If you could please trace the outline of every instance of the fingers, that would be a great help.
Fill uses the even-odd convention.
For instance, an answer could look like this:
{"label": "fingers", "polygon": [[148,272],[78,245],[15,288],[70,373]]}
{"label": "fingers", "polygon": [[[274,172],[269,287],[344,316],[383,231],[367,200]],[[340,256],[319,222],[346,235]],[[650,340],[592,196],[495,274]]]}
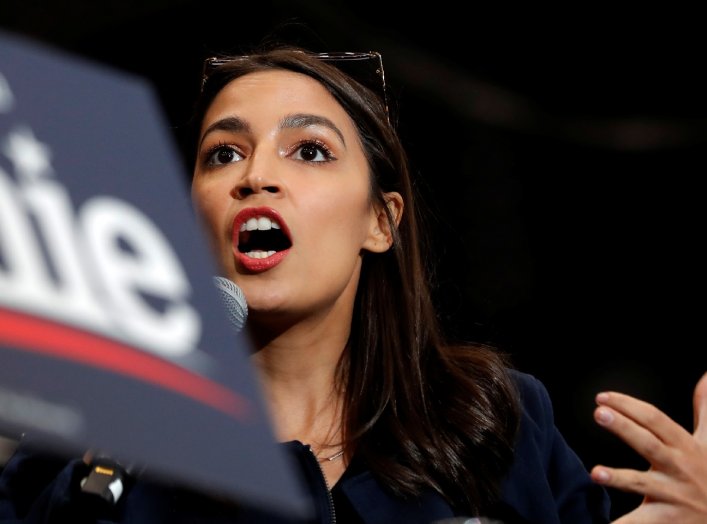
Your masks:
{"label": "fingers", "polygon": [[676,447],[684,444],[691,436],[685,429],[653,405],[625,394],[614,392],[602,392],[596,396],[596,401],[599,406],[595,411],[595,421],[614,433],[645,456],[643,452],[650,452],[660,442]]}
{"label": "fingers", "polygon": [[620,438],[647,460],[652,463],[664,464],[670,460],[670,450],[656,434],[652,427],[645,427],[620,412],[605,405],[601,405],[595,409],[594,416],[596,422]]}
{"label": "fingers", "polygon": [[591,471],[591,478],[596,482],[605,486],[629,492],[640,494],[649,499],[674,502],[678,500],[675,484],[671,477],[654,470],[642,471],[631,469],[612,468],[597,464]]}
{"label": "fingers", "polygon": [[89,464],[92,462],[94,454],[94,450],[90,449],[88,449],[84,454],[82,458],[82,459],[85,464]]}
{"label": "fingers", "polygon": [[611,468],[600,465],[594,467],[590,473],[593,480],[599,484],[624,491],[643,495],[643,501],[639,507],[613,523],[638,523],[642,524],[655,523],[704,524],[707,520],[707,492],[692,483],[684,483],[671,476],[655,470],[651,470],[644,472],[628,469]]}
{"label": "fingers", "polygon": [[692,523],[707,523],[707,372],[695,387],[693,398],[695,429],[694,436],[654,406],[633,397],[616,392],[601,392],[596,399],[598,406],[593,414],[597,423],[616,435],[633,448],[650,463],[650,468],[645,471],[595,466],[590,473],[593,480],[599,484],[624,491],[644,495],[643,502],[638,508],[619,519],[613,524]]}
{"label": "fingers", "polygon": [[610,468],[602,465],[593,467],[591,474],[592,479],[598,484],[628,492],[643,495],[643,505],[649,504],[653,513],[658,512],[660,507],[667,508],[671,506],[685,510],[690,508],[702,511],[694,501],[694,493],[688,492],[672,477],[656,470],[638,471],[631,469]]}
{"label": "fingers", "polygon": [[693,406],[694,434],[697,439],[703,442],[707,442],[707,373],[705,373],[695,387],[693,399]]}

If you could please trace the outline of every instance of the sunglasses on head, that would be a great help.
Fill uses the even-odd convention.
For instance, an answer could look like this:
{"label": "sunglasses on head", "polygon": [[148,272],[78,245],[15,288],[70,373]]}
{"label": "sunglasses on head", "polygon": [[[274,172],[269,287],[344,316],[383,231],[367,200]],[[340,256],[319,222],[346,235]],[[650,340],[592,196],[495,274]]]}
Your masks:
{"label": "sunglasses on head", "polygon": [[[307,53],[311,56],[330,63],[348,75],[380,96],[385,106],[386,113],[389,117],[385,77],[382,59],[380,52],[369,51],[367,52],[335,52]],[[202,89],[215,69],[222,65],[244,59],[249,57],[245,56],[228,58],[210,57],[204,60],[202,75]]]}

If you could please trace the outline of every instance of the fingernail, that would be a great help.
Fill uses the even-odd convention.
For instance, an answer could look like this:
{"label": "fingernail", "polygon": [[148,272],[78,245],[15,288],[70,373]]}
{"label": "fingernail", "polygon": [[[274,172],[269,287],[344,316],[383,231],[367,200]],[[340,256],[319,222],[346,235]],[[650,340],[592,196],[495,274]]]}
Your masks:
{"label": "fingernail", "polygon": [[607,402],[609,398],[609,394],[605,392],[602,392],[596,395],[596,402],[599,403],[603,403]]}
{"label": "fingernail", "polygon": [[593,476],[596,481],[604,483],[604,482],[608,482],[610,478],[609,472],[603,469],[597,469],[596,471],[595,469]]}
{"label": "fingernail", "polygon": [[610,410],[603,408],[598,408],[596,411],[596,419],[599,424],[604,425],[609,425],[614,419],[614,415]]}

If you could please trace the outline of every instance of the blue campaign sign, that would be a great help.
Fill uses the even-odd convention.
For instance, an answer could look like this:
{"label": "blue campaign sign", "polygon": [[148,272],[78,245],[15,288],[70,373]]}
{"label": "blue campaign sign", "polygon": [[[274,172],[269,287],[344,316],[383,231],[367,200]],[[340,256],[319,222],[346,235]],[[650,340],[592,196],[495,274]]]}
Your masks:
{"label": "blue campaign sign", "polygon": [[145,472],[244,502],[302,516],[311,514],[311,502],[283,450],[276,444],[249,357],[251,346],[246,333],[233,329],[212,278],[218,271],[191,205],[185,174],[152,88],[146,81],[11,35],[0,33],[0,434],[19,435],[62,453],[82,455],[87,449],[100,450],[121,461],[144,465]]}

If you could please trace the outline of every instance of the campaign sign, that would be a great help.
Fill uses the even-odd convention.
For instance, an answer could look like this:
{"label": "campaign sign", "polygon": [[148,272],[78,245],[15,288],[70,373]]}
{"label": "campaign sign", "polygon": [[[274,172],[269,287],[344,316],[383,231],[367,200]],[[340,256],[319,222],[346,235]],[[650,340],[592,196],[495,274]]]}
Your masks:
{"label": "campaign sign", "polygon": [[19,436],[60,452],[81,456],[86,450],[96,450],[126,464],[139,464],[144,472],[242,502],[304,517],[313,510],[290,460],[276,443],[249,357],[250,339],[231,325],[212,277],[217,273],[215,261],[191,205],[186,174],[152,88],[145,80],[0,32],[0,433]]}

